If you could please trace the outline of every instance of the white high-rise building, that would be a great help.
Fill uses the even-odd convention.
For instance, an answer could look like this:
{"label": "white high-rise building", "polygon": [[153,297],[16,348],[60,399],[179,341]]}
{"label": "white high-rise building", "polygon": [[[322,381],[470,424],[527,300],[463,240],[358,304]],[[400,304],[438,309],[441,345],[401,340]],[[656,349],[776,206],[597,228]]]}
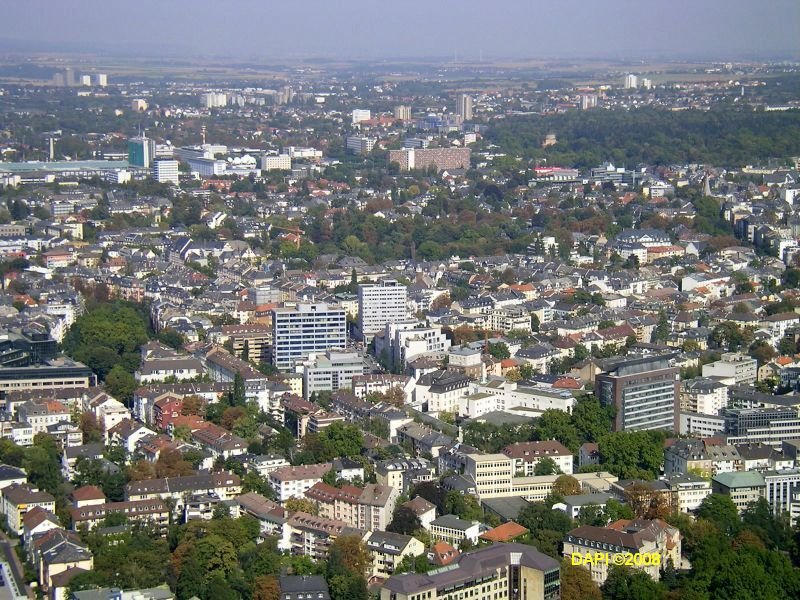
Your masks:
{"label": "white high-rise building", "polygon": [[81,75],[80,80],[80,84],[83,86],[91,86],[91,79],[90,75]]}
{"label": "white high-rise building", "polygon": [[638,76],[631,74],[626,74],[624,81],[624,89],[634,89],[638,87]]}
{"label": "white high-rise building", "polygon": [[218,108],[227,106],[228,100],[227,95],[223,93],[213,92],[208,92],[200,95],[200,105],[205,108]]}
{"label": "white high-rise building", "polygon": [[652,80],[647,78],[643,78],[642,81],[642,87],[645,89],[650,90],[652,87]]}
{"label": "white high-rise building", "polygon": [[473,100],[471,96],[467,94],[458,94],[457,101],[456,114],[464,121],[470,121],[473,117]]}
{"label": "white high-rise building", "polygon": [[352,124],[356,125],[364,121],[369,121],[371,118],[371,111],[367,109],[354,109],[352,112]]}
{"label": "white high-rise building", "polygon": [[318,303],[316,304],[299,304],[295,307],[274,308],[272,312],[273,352],[273,364],[279,369],[284,370],[291,369],[296,363],[307,359],[312,354],[320,354],[332,349],[345,349],[347,340],[346,310],[341,306]]}
{"label": "white high-rise building", "polygon": [[394,108],[394,118],[399,120],[406,121],[411,121],[411,107],[404,105],[399,105]]}
{"label": "white high-rise building", "polygon": [[179,185],[179,161],[172,159],[158,159],[153,162],[153,179],[160,183],[169,183],[175,185]]}
{"label": "white high-rise building", "polygon": [[103,73],[99,73],[95,74],[95,85],[99,87],[105,87],[108,85],[107,74]]}
{"label": "white high-rise building", "polygon": [[407,319],[407,287],[394,280],[385,280],[378,284],[368,284],[360,285],[358,289],[358,321],[359,329],[365,341],[370,341],[373,336],[383,330],[387,324]]}

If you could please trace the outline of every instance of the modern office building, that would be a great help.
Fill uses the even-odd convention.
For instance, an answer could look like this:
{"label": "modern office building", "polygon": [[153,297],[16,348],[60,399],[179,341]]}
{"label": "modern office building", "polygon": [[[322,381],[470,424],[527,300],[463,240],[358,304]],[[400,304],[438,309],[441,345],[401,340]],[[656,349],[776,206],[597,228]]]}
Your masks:
{"label": "modern office building", "polygon": [[736,506],[739,513],[745,510],[751,504],[765,496],[766,489],[765,478],[760,472],[727,472],[716,475],[712,478],[712,493],[728,495]]}
{"label": "modern office building", "polygon": [[40,391],[57,388],[87,388],[97,385],[97,378],[90,368],[83,364],[64,358],[56,358],[34,366],[0,368],[0,398],[4,398],[7,392],[28,390],[35,391]]}
{"label": "modern office building", "polygon": [[297,362],[305,360],[312,354],[320,354],[334,348],[344,349],[347,343],[346,322],[346,311],[339,305],[317,304],[299,304],[295,307],[275,308],[272,312],[273,342],[273,363],[278,369],[285,370],[291,369]]}
{"label": "modern office building", "polygon": [[376,138],[365,136],[347,136],[345,139],[345,145],[348,152],[365,155],[370,153],[374,148],[377,141]]}
{"label": "modern office building", "polygon": [[503,600],[557,600],[560,596],[560,577],[559,562],[541,553],[532,546],[514,543],[509,544],[497,543],[475,551],[459,555],[448,565],[422,574],[408,573],[391,577],[381,587],[380,600],[450,600],[461,598]]}
{"label": "modern office building", "polygon": [[128,139],[128,161],[131,166],[136,166],[148,169],[151,167],[155,155],[156,147],[155,140],[148,138],[144,135]]}
{"label": "modern office building", "polygon": [[779,449],[783,440],[800,439],[800,417],[796,408],[788,407],[781,408],[759,409],[728,409],[725,414],[725,431],[729,444],[756,443],[768,444]]}
{"label": "modern office building", "polygon": [[365,361],[357,352],[339,351],[330,350],[317,356],[305,363],[303,368],[304,386],[304,398],[309,399],[312,394],[325,391],[334,392],[343,389],[348,391],[352,389],[353,377],[365,374]]}
{"label": "modern office building", "polygon": [[358,289],[358,327],[365,341],[370,341],[373,336],[383,330],[387,324],[407,319],[407,300],[408,294],[407,287],[394,280],[385,280],[377,284],[361,284]]}
{"label": "modern office building", "polygon": [[179,185],[179,164],[177,160],[171,159],[160,159],[153,161],[153,179],[160,183],[168,183],[174,185]]}
{"label": "modern office building", "polygon": [[679,370],[668,363],[671,355],[666,355],[622,360],[613,365],[607,373],[596,376],[595,393],[603,405],[615,405],[616,411],[614,426],[615,431],[629,431],[663,429],[676,432],[679,428]]}
{"label": "modern office building", "polygon": [[470,121],[473,117],[473,98],[467,94],[458,94],[457,101],[456,114],[464,121]]}
{"label": "modern office building", "polygon": [[719,360],[702,366],[702,377],[716,377],[730,379],[736,384],[754,384],[757,378],[758,365],[758,361],[746,355],[738,353],[724,353]]}
{"label": "modern office building", "polygon": [[800,492],[800,469],[794,468],[789,469],[771,470],[763,473],[765,484],[765,496],[772,509],[774,514],[789,513],[790,511],[793,498]]}

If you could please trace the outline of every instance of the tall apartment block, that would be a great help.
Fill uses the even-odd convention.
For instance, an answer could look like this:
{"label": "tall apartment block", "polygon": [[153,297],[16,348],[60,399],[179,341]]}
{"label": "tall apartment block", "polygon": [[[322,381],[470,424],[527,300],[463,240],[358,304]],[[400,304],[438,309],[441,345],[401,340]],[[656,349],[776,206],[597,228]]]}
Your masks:
{"label": "tall apartment block", "polygon": [[298,362],[307,359],[310,354],[321,354],[332,348],[345,349],[347,340],[345,309],[337,305],[318,304],[299,304],[295,307],[276,308],[272,310],[273,352],[273,363],[276,368],[283,370],[291,369]]}
{"label": "tall apartment block", "polygon": [[473,117],[473,100],[471,96],[467,94],[459,94],[457,98],[456,114],[464,121],[470,121]]}
{"label": "tall apartment block", "polygon": [[673,355],[666,355],[623,360],[612,365],[609,371],[596,377],[595,392],[601,403],[605,405],[613,404],[616,408],[616,414],[614,426],[615,431],[629,431],[662,429],[672,431],[679,431],[679,368],[670,366],[669,360]]}
{"label": "tall apartment block", "polygon": [[397,322],[407,318],[407,287],[394,280],[385,280],[377,284],[361,284],[358,289],[358,323],[359,329],[365,341],[369,341],[376,334],[384,330],[387,323]]}

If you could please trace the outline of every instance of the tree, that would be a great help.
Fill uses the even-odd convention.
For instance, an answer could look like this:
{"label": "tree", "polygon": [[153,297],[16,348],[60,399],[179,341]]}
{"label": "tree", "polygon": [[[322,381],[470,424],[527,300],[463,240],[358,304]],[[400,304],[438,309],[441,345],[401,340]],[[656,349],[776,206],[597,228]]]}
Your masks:
{"label": "tree", "polygon": [[605,465],[609,472],[622,478],[632,478],[655,479],[660,471],[663,460],[663,443],[667,433],[660,431],[646,431],[626,432],[622,431],[610,433],[602,437],[599,442],[599,449],[601,457],[601,463]]}
{"label": "tree", "polygon": [[242,349],[241,355],[241,359],[246,362],[250,360],[250,352],[249,341],[245,339]]}
{"label": "tree", "polygon": [[103,441],[103,431],[96,418],[93,412],[85,411],[80,414],[79,425],[83,435],[83,443],[85,444]]}
{"label": "tree", "polygon": [[284,506],[287,512],[305,512],[314,515],[318,514],[318,508],[311,500],[304,498],[293,497],[286,500]]}
{"label": "tree", "polygon": [[246,405],[246,395],[243,377],[240,372],[237,371],[234,377],[233,386],[230,392],[230,397],[229,401],[230,405],[234,407]]}
{"label": "tree", "polygon": [[553,484],[551,494],[554,496],[561,496],[561,497],[581,494],[581,488],[578,480],[570,475],[562,474],[556,480]]}
{"label": "tree", "polygon": [[257,576],[254,581],[252,600],[280,600],[281,591],[277,577],[273,575]]}
{"label": "tree", "polygon": [[499,342],[497,343],[490,343],[488,349],[489,354],[493,357],[499,360],[511,358],[510,352],[507,345],[503,342]]}
{"label": "tree", "polygon": [[544,457],[537,462],[534,468],[534,475],[537,476],[559,474],[561,471],[555,461],[549,457]]}
{"label": "tree", "polygon": [[194,470],[192,464],[184,459],[180,451],[176,449],[166,449],[160,452],[159,457],[155,464],[155,474],[157,478],[170,477],[176,477],[194,474]]}
{"label": "tree", "polygon": [[605,600],[659,600],[664,597],[664,590],[644,571],[613,565],[609,569],[608,577],[602,587],[602,595]]}
{"label": "tree", "polygon": [[561,565],[561,600],[602,600],[602,594],[599,588],[593,581],[590,573],[586,568],[576,565],[572,565],[568,559],[564,559]]}
{"label": "tree", "polygon": [[580,441],[587,442],[597,442],[602,436],[607,434],[611,429],[615,410],[613,405],[605,407],[601,405],[600,401],[595,396],[591,395],[578,400],[574,408],[572,414],[572,421],[577,430]]}
{"label": "tree", "polygon": [[367,572],[367,568],[371,563],[371,557],[362,540],[359,536],[351,535],[344,535],[336,538],[330,547],[328,560],[329,566],[329,573],[343,573],[357,574],[362,576]]}
{"label": "tree", "polygon": [[697,515],[698,519],[705,519],[715,524],[720,530],[728,535],[733,535],[739,530],[740,522],[738,511],[735,505],[729,496],[721,494],[711,494],[703,499],[697,511]]}
{"label": "tree", "polygon": [[421,527],[421,523],[415,512],[411,508],[402,505],[398,505],[393,512],[392,520],[387,526],[387,531],[408,535],[412,535],[412,533]]}
{"label": "tree", "polygon": [[176,330],[168,327],[161,330],[158,334],[157,339],[164,344],[175,349],[179,349],[183,347],[185,340],[183,336]]}
{"label": "tree", "polygon": [[105,387],[109,394],[127,404],[130,404],[137,386],[134,376],[130,373],[122,366],[117,363],[110,371],[105,379]]}
{"label": "tree", "polygon": [[573,452],[577,452],[580,445],[577,431],[572,422],[570,415],[564,411],[553,409],[546,409],[536,422],[536,436],[538,440],[557,440]]}
{"label": "tree", "polygon": [[319,435],[320,442],[329,449],[333,456],[356,456],[360,455],[363,444],[363,434],[357,425],[347,425],[338,421],[333,423],[322,431]]}

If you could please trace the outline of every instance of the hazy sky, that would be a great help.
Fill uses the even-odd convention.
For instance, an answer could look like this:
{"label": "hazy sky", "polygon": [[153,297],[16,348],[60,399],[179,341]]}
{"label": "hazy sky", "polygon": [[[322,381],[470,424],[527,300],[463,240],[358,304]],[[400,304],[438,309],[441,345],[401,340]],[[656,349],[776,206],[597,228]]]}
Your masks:
{"label": "hazy sky", "polygon": [[800,58],[800,0],[791,0],[415,0],[0,0],[0,52],[24,47],[49,51],[57,47],[78,50],[106,48],[111,52],[208,56],[227,56],[259,60],[275,58],[333,58],[452,57],[455,53],[463,59],[506,57],[609,57],[613,58],[674,57],[738,58],[782,55]]}

